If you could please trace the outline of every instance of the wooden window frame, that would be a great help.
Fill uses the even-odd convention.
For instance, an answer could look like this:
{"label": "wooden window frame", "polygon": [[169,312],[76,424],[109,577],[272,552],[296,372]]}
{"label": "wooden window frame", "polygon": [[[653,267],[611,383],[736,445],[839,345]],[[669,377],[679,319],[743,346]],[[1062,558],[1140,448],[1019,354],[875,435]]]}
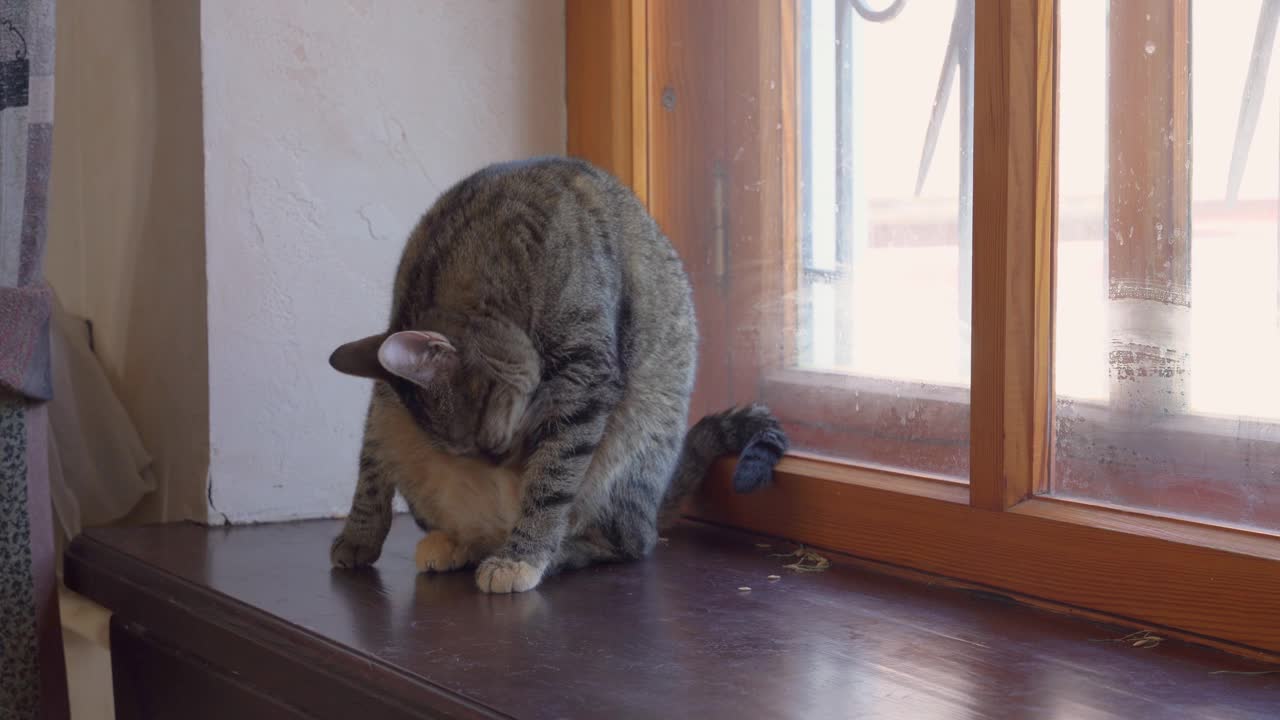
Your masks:
{"label": "wooden window frame", "polygon": [[[730,491],[731,460],[719,463],[688,513],[694,517],[840,551],[875,563],[1002,592],[1067,611],[1089,613],[1259,657],[1280,656],[1280,537],[1269,533],[1044,496],[1052,460],[1051,320],[1056,196],[1056,29],[1054,0],[985,0],[976,6],[973,345],[969,485],[803,455],[784,457],[773,488],[741,496]],[[718,5],[677,0],[567,0],[568,151],[611,170],[634,188],[693,266],[695,294],[722,292],[730,305],[750,293],[787,291],[753,280],[725,290],[714,283],[725,271],[726,248],[696,238],[722,238],[721,216],[696,209],[716,206],[716,189],[698,189],[670,171],[670,160],[706,138],[697,121],[698,102],[712,108],[734,89],[700,81],[691,68],[728,62],[778,63],[777,57],[747,42],[717,45],[715,32],[772,43],[791,10],[789,0],[761,0],[724,7],[752,8],[691,27],[672,16],[696,5],[712,16]],[[785,158],[775,167],[754,167],[763,185],[753,190],[782,201],[760,204],[754,228],[778,227],[785,237],[787,223],[766,214],[795,208],[786,178],[796,176]],[[763,97],[748,136],[766,137],[763,118],[779,118],[781,137],[788,138],[787,113]],[[729,348],[721,318],[700,317],[704,346]],[[757,234],[733,237],[733,261],[769,250]],[[697,382],[733,386],[736,371],[704,365]],[[688,32],[679,57],[652,51]],[[693,412],[709,411],[718,396],[699,392]],[[794,78],[775,71],[785,98]],[[755,383],[763,369],[752,366],[738,375]],[[749,197],[737,205],[733,187],[726,191],[729,204],[750,209]],[[720,56],[700,56],[708,46],[725,48]],[[735,357],[760,347],[735,348]]]}

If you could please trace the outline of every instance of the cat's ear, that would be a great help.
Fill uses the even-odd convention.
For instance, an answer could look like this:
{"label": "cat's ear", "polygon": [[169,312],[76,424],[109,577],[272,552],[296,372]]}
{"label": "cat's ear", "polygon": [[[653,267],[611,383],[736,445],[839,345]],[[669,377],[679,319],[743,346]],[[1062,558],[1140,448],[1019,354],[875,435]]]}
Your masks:
{"label": "cat's ear", "polygon": [[385,371],[423,387],[430,385],[435,379],[446,377],[458,364],[458,353],[449,340],[439,333],[419,331],[401,331],[388,336],[381,344],[377,352],[377,361]]}
{"label": "cat's ear", "polygon": [[387,370],[379,363],[378,354],[379,348],[387,338],[387,332],[343,344],[330,355],[329,362],[334,369],[344,374],[373,379],[385,380],[389,378]]}

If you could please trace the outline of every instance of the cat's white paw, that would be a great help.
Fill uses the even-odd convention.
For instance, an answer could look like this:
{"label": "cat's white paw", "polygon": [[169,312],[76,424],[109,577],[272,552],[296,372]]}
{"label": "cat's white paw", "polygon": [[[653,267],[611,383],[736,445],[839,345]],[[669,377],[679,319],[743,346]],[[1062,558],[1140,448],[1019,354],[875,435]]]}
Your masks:
{"label": "cat's white paw", "polygon": [[481,591],[489,593],[500,593],[523,592],[536,587],[542,578],[544,568],[539,568],[522,561],[492,556],[481,563],[476,573],[477,585]]}
{"label": "cat's white paw", "polygon": [[441,531],[431,531],[417,543],[415,554],[415,564],[419,572],[445,572],[457,569],[466,565],[468,561],[468,554],[465,547],[458,546],[449,535]]}

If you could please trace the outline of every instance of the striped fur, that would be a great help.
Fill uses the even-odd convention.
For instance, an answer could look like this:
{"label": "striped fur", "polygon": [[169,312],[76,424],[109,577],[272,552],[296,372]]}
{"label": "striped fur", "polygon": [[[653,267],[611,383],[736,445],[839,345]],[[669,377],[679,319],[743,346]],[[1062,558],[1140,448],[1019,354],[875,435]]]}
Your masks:
{"label": "striped fur", "polygon": [[339,347],[330,360],[339,371],[375,379],[351,514],[330,552],[334,565],[351,568],[376,562],[388,530],[393,493],[398,489],[427,533],[415,555],[420,570],[439,571],[478,564],[476,580],[486,592],[524,591],[535,586],[550,572],[600,562],[643,558],[656,544],[659,515],[671,518],[717,456],[742,453],[735,486],[745,492],[766,483],[788,442],[775,418],[760,405],[709,416],[684,433],[695,369],[697,334],[689,284],[677,254],[635,197],[612,177],[580,160],[542,159],[485,168],[447,191],[418,223],[407,244],[396,276],[389,330]]}

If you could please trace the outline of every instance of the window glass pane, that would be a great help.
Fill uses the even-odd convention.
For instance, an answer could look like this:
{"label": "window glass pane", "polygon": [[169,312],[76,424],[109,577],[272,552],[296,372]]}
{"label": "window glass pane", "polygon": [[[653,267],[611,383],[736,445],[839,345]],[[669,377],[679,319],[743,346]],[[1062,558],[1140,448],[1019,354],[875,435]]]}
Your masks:
{"label": "window glass pane", "polygon": [[1060,3],[1059,188],[1055,338],[1056,431],[1052,489],[1056,494],[1280,531],[1280,225],[1280,54],[1274,48],[1280,1],[1193,3],[1186,0],[1111,0]]}
{"label": "window glass pane", "polygon": [[[968,385],[969,328],[968,268],[961,262],[961,234],[968,245],[971,168],[968,152],[962,154],[961,127],[973,114],[968,78],[961,78],[959,57],[946,58],[948,91],[935,108],[935,98],[954,17],[922,6],[883,22],[868,22],[841,0],[817,0],[809,5],[805,42],[804,115],[802,185],[803,286],[811,314],[800,328],[800,365],[861,375],[956,385]],[[924,158],[931,119],[935,121],[932,151]],[[971,56],[964,57],[964,69],[971,67]]]}
{"label": "window glass pane", "polygon": [[786,368],[792,381],[822,384],[843,408],[829,424],[849,432],[807,436],[818,451],[956,478],[968,476],[967,422],[970,295],[972,144],[972,0],[943,4],[906,3],[903,12],[878,22],[857,12],[888,7],[889,2],[815,0],[799,3],[798,247],[795,350]]}
{"label": "window glass pane", "polygon": [[957,480],[968,478],[971,223],[972,1],[894,3],[887,0],[801,0],[773,3],[712,0],[661,4],[652,19],[663,42],[650,49],[649,206],[683,257],[692,281],[702,337],[693,418],[729,405],[763,400],[783,419],[796,451]]}

